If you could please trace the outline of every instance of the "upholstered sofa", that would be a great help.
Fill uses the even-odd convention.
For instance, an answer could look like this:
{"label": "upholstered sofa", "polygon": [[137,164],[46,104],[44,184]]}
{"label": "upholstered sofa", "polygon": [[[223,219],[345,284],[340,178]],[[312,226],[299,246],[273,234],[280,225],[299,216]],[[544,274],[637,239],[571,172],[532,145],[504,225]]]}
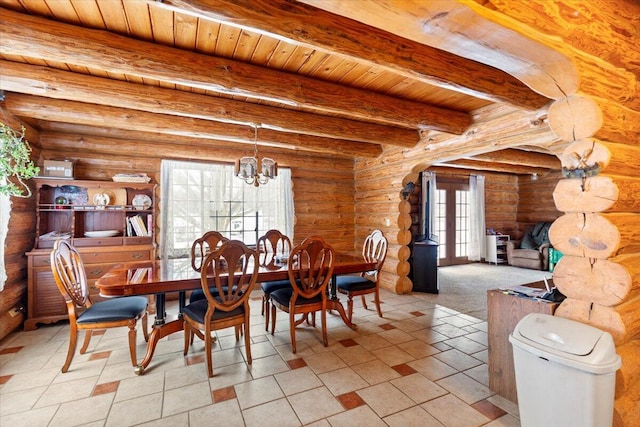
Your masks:
{"label": "upholstered sofa", "polygon": [[550,245],[548,237],[548,233],[551,222],[541,222],[528,229],[521,240],[511,240],[507,242],[506,247],[508,264],[513,266],[541,270],[548,270],[549,262],[549,251]]}

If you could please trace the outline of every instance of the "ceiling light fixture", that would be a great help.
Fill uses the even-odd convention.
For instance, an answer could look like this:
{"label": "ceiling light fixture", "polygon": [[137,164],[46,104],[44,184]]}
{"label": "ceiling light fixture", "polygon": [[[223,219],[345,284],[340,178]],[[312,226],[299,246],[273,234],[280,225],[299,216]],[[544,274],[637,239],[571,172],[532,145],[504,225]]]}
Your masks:
{"label": "ceiling light fixture", "polygon": [[275,179],[277,176],[277,162],[271,158],[263,157],[261,163],[262,169],[260,173],[258,170],[258,150],[257,137],[259,125],[253,124],[254,130],[254,157],[247,156],[243,157],[236,162],[236,176],[243,180],[248,184],[252,184],[256,187],[266,184],[271,179]]}

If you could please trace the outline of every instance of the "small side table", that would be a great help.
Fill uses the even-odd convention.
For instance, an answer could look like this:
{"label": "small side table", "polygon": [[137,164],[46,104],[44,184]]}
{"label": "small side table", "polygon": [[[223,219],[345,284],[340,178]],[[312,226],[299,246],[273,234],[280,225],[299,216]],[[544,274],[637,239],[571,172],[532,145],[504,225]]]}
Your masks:
{"label": "small side table", "polygon": [[[560,303],[552,302],[513,295],[497,289],[487,291],[488,352],[489,382],[489,387],[492,391],[517,404],[517,396],[512,346],[508,339],[518,322],[529,313],[553,314]],[[544,282],[535,282],[524,286],[544,289]]]}

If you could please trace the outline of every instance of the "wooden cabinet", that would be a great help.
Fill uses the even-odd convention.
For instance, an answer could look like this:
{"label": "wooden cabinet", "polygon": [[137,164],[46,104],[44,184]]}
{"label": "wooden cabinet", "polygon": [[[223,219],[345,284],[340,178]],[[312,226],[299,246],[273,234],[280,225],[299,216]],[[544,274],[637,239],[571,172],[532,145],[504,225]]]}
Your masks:
{"label": "wooden cabinet", "polygon": [[[24,324],[25,331],[34,329],[37,323],[51,323],[67,318],[66,305],[54,281],[50,263],[50,252],[56,239],[62,238],[67,239],[79,250],[84,263],[92,300],[96,301],[100,299],[94,282],[116,264],[123,262],[155,259],[154,231],[155,216],[155,184],[137,183],[121,183],[102,181],[48,179],[37,179],[36,187],[37,207],[37,236],[33,250],[27,253],[28,267],[27,317]],[[136,220],[137,235],[132,224]]]}
{"label": "wooden cabinet", "polygon": [[[511,401],[517,404],[517,396],[512,346],[508,339],[519,321],[529,313],[539,313],[553,315],[559,303],[523,297],[505,293],[501,290],[487,290],[487,307],[489,388],[493,391]],[[543,282],[537,282],[526,286],[544,288]]]}
{"label": "wooden cabinet", "polygon": [[486,256],[485,258],[486,262],[491,263],[498,264],[503,263],[507,263],[506,242],[510,240],[510,235],[486,235]]}

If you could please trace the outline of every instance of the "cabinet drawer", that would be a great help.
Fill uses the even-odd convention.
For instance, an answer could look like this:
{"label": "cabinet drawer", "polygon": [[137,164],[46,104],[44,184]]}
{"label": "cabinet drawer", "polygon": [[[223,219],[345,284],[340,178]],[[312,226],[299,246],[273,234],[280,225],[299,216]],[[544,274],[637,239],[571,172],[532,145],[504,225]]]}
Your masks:
{"label": "cabinet drawer", "polygon": [[81,256],[86,268],[89,269],[88,264],[93,264],[114,263],[121,262],[142,261],[151,259],[151,253],[147,250],[132,250],[130,251],[104,252],[94,252],[90,251],[86,252],[81,252]]}

